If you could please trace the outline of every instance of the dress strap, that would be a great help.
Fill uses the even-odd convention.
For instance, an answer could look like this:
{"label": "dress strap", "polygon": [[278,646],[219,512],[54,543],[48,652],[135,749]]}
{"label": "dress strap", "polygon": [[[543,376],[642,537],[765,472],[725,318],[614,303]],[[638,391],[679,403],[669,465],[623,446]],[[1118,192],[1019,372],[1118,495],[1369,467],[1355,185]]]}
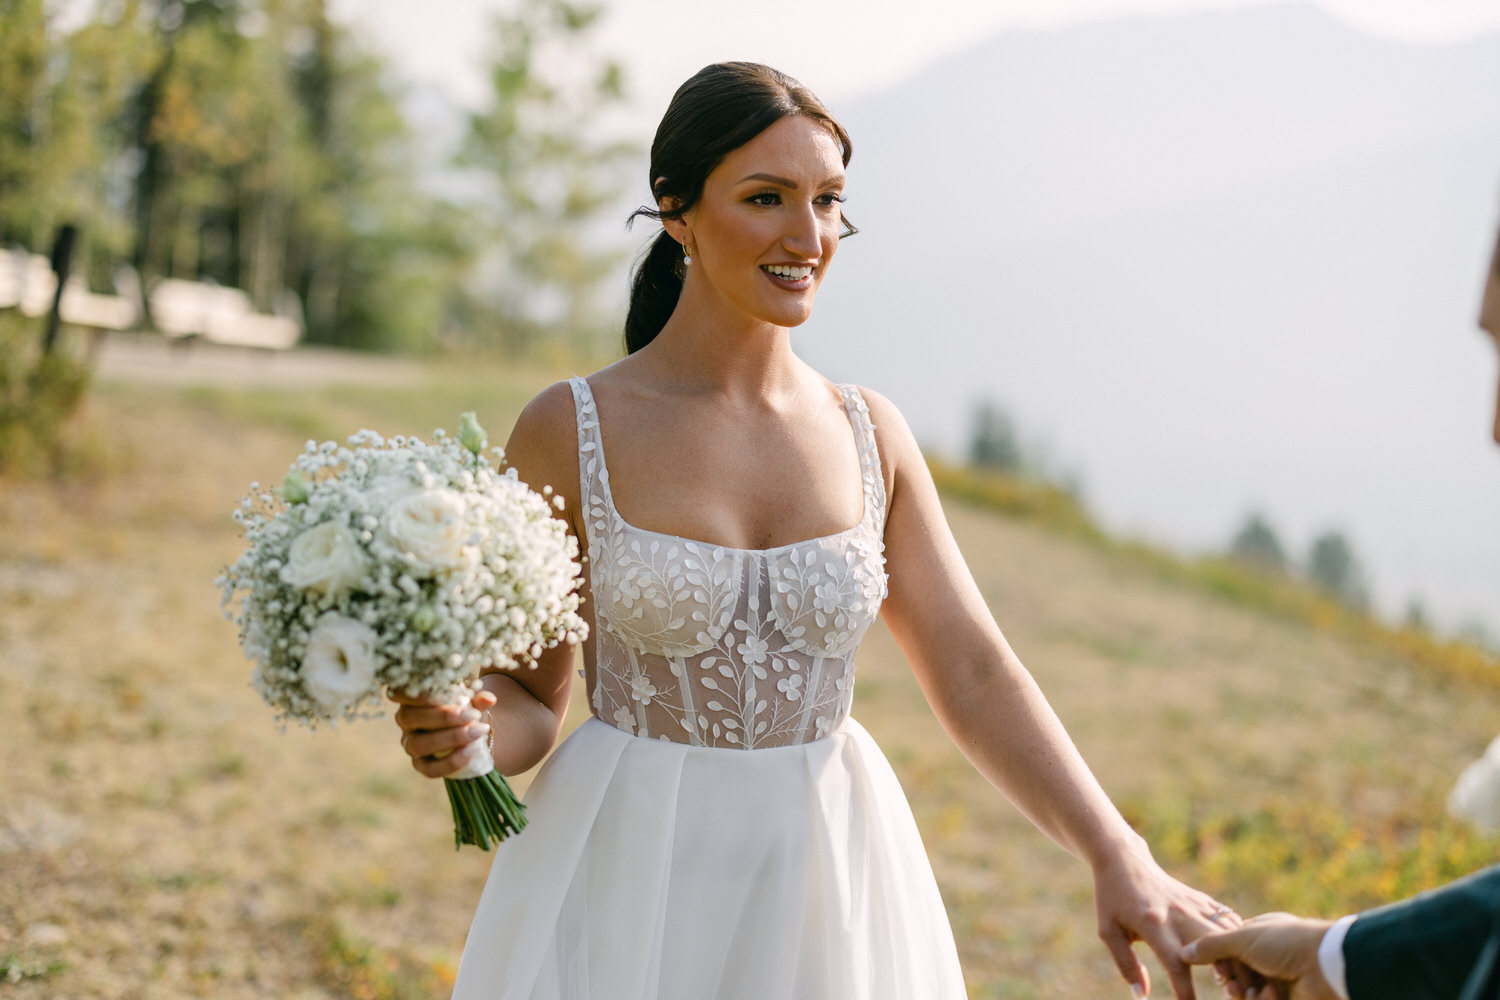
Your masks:
{"label": "dress strap", "polygon": [[867,507],[874,516],[877,524],[883,532],[887,501],[885,485],[873,424],[865,401],[857,386],[850,384],[839,385],[853,429],[861,463],[862,484]]}
{"label": "dress strap", "polygon": [[590,551],[596,550],[597,519],[602,516],[610,504],[607,469],[605,464],[597,408],[589,385],[584,377],[574,376],[569,381],[575,404],[579,458],[579,476],[580,498]]}

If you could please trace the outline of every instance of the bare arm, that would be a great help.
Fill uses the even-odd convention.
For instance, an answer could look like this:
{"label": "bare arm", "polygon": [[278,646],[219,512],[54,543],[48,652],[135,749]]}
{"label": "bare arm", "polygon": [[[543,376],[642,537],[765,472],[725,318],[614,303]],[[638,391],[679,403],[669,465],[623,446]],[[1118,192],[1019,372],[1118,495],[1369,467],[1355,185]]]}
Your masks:
{"label": "bare arm", "polygon": [[1145,940],[1163,961],[1179,999],[1194,997],[1190,973],[1178,955],[1181,944],[1215,928],[1208,918],[1218,905],[1209,897],[1172,879],[1157,866],[1143,840],[1126,824],[1082,758],[1038,686],[1008,644],[980,594],[948,526],[934,484],[914,438],[892,403],[866,390],[889,485],[889,502],[885,538],[890,591],[881,611],[943,727],[976,768],[1048,836],[1093,868],[1100,934],[1125,979],[1138,989],[1148,989],[1147,976],[1130,947],[1134,940]]}
{"label": "bare arm", "polygon": [[[400,699],[395,721],[403,732],[403,744],[416,770],[429,777],[445,777],[462,767],[476,753],[482,753],[489,731],[487,719],[493,721],[495,769],[510,776],[526,771],[539,762],[555,744],[568,705],[576,653],[573,646],[561,646],[545,651],[534,668],[487,668],[481,676],[483,690],[475,694],[467,714],[462,707],[438,706],[424,699]],[[567,383],[556,383],[531,400],[518,419],[506,447],[506,465],[515,468],[521,479],[538,492],[548,485],[565,500],[559,516],[577,538],[575,518],[579,507],[578,456],[572,395]]]}

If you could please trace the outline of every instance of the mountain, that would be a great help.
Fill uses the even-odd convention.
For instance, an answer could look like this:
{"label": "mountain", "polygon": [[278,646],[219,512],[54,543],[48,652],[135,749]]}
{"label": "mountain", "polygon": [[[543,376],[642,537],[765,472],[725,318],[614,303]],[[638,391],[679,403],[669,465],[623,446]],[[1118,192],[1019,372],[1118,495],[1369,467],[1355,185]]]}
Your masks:
{"label": "mountain", "polygon": [[956,451],[976,399],[997,398],[1064,463],[1080,468],[1090,501],[1112,526],[1188,547],[1221,547],[1249,508],[1265,509],[1297,551],[1328,525],[1349,531],[1388,610],[1418,594],[1442,621],[1480,620],[1500,630],[1500,461],[1486,435],[1495,364],[1473,329],[1485,263],[1495,238],[1500,168],[1500,34],[1460,44],[1413,45],[1365,35],[1307,5],[1287,5],[1165,17],[1139,17],[1046,31],[1008,31],[838,112],[854,138],[847,213],[864,231],[848,242],[798,347],[822,370],[884,390],[897,401],[924,442]]}

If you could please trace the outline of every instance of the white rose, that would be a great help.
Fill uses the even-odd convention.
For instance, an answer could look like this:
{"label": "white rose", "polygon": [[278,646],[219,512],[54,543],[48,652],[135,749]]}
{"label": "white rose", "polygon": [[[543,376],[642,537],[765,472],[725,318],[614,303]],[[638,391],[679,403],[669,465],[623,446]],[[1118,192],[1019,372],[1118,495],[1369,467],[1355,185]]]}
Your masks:
{"label": "white rose", "polygon": [[393,500],[385,510],[381,526],[381,534],[384,540],[400,553],[415,570],[428,573],[458,566],[464,561],[463,547],[466,535],[465,502],[462,496],[452,490],[439,488],[413,491]]}
{"label": "white rose", "polygon": [[309,696],[330,715],[337,714],[374,689],[377,666],[376,650],[378,634],[361,622],[330,611],[321,616],[309,634],[300,672],[303,688]]}
{"label": "white rose", "polygon": [[290,545],[287,562],[280,572],[282,580],[291,586],[313,590],[335,597],[363,582],[367,571],[367,559],[355,536],[345,525],[332,521],[326,521],[299,534]]}
{"label": "white rose", "polygon": [[1469,820],[1482,829],[1491,832],[1500,831],[1500,737],[1496,737],[1482,757],[1465,768],[1451,792],[1447,802],[1451,815]]}

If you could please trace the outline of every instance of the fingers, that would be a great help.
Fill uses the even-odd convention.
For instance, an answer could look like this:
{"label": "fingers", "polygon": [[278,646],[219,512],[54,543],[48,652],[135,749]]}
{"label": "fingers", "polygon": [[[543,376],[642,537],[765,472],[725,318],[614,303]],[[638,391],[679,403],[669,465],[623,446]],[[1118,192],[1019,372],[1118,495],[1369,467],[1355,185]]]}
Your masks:
{"label": "fingers", "polygon": [[1119,925],[1112,922],[1099,929],[1099,936],[1109,951],[1120,974],[1131,987],[1135,997],[1143,997],[1149,994],[1150,985],[1148,972],[1137,957],[1125,932]]}
{"label": "fingers", "polygon": [[395,723],[404,731],[436,729],[478,721],[485,707],[459,704],[408,702],[402,704],[394,714]]}
{"label": "fingers", "polygon": [[1164,933],[1159,940],[1148,942],[1157,955],[1167,974],[1177,1000],[1197,1000],[1191,973],[1190,967],[1179,958],[1181,942],[1174,934]]}
{"label": "fingers", "polygon": [[1264,986],[1265,980],[1251,968],[1239,961],[1220,960],[1213,963],[1215,977],[1223,987],[1226,994],[1233,1000],[1248,1000],[1253,992]]}
{"label": "fingers", "polygon": [[1179,958],[1184,962],[1196,965],[1215,963],[1226,960],[1236,959],[1240,956],[1247,931],[1238,928],[1233,930],[1211,931],[1180,949]]}
{"label": "fingers", "polygon": [[447,755],[475,741],[485,740],[491,728],[486,723],[475,722],[459,726],[453,726],[430,731],[411,731],[404,734],[401,741],[406,752],[414,758],[434,757],[438,755]]}
{"label": "fingers", "polygon": [[494,703],[494,696],[488,692],[477,692],[468,704],[437,704],[427,697],[393,693],[392,698],[401,704],[395,713],[395,722],[402,731],[401,747],[410,757],[414,769],[430,778],[446,777],[462,768],[480,754],[488,753],[487,738],[491,727],[482,720],[484,710]]}
{"label": "fingers", "polygon": [[485,740],[474,740],[455,752],[443,755],[413,756],[412,761],[413,768],[425,776],[431,778],[442,778],[451,775],[489,752]]}

